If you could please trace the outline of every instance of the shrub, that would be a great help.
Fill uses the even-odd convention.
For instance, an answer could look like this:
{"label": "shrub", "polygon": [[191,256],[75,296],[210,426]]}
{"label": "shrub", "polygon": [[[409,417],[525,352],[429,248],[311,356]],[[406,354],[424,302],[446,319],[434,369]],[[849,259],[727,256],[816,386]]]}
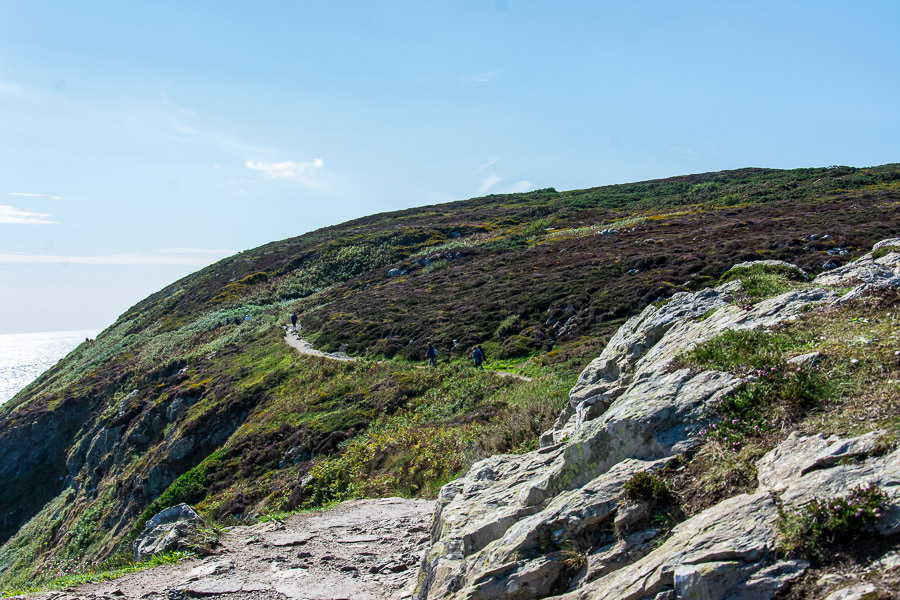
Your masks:
{"label": "shrub", "polygon": [[741,384],[733,393],[721,399],[715,407],[719,420],[700,432],[703,436],[721,441],[735,451],[741,451],[747,437],[758,437],[772,430],[773,406],[778,405],[789,411],[811,408],[829,396],[831,389],[829,382],[816,370],[789,366],[774,367],[760,369],[754,374],[755,380]]}
{"label": "shrub", "polygon": [[518,315],[510,315],[501,322],[495,331],[494,337],[499,338],[503,338],[518,332],[521,328],[521,317]]}
{"label": "shrub", "polygon": [[757,263],[747,266],[736,266],[727,271],[720,280],[720,284],[737,279],[741,282],[742,290],[748,299],[752,303],[784,293],[793,289],[796,282],[805,281],[807,276],[798,268],[788,265],[770,265]]}
{"label": "shrub", "polygon": [[539,344],[532,338],[517,334],[509,337],[503,343],[499,349],[498,354],[499,358],[504,359],[508,359],[527,356],[533,353]]}
{"label": "shrub", "polygon": [[814,342],[814,334],[807,332],[772,333],[757,329],[749,330],[729,330],[720,335],[694,346],[688,353],[682,355],[681,359],[694,366],[723,370],[758,370],[782,362],[785,355],[796,349],[811,346]]}
{"label": "shrub", "polygon": [[434,496],[442,485],[450,480],[469,464],[468,456],[481,428],[475,425],[452,427],[424,425],[420,415],[399,415],[384,424],[374,424],[369,432],[350,441],[340,455],[328,457],[314,464],[308,475],[305,506],[313,507],[354,498],[399,495],[408,497],[419,494]]}
{"label": "shrub", "polygon": [[423,272],[428,273],[441,270],[447,268],[450,264],[450,260],[446,259],[441,259],[432,262],[423,268]]}
{"label": "shrub", "polygon": [[872,253],[872,258],[877,259],[881,258],[891,253],[900,253],[900,246],[894,245],[886,245],[879,248]]}
{"label": "shrub", "polygon": [[550,226],[550,219],[539,219],[527,225],[523,233],[525,237],[530,237],[543,235]]}
{"label": "shrub", "polygon": [[631,478],[624,484],[623,488],[625,493],[625,497],[633,501],[644,501],[654,506],[658,506],[668,504],[672,499],[672,495],[667,483],[654,474],[648,471],[640,471],[633,474]]}
{"label": "shrub", "polygon": [[875,485],[867,483],[854,488],[847,496],[842,497],[822,498],[816,497],[798,508],[781,514],[777,523],[778,535],[777,548],[780,553],[786,556],[822,560],[824,547],[838,543],[851,541],[861,534],[872,531],[875,523],[885,515],[889,497]]}

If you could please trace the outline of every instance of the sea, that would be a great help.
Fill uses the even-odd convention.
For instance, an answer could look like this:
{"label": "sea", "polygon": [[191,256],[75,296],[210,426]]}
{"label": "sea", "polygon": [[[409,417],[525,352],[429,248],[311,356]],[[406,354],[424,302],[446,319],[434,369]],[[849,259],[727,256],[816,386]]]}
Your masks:
{"label": "sea", "polygon": [[98,332],[94,330],[48,332],[16,334],[0,334],[0,404],[4,403],[75,348],[87,338],[94,338]]}

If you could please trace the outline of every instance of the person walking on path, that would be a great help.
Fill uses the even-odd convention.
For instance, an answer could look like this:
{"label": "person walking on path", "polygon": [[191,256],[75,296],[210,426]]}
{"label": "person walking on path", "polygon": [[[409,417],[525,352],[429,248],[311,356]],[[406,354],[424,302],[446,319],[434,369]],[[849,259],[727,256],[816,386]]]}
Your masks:
{"label": "person walking on path", "polygon": [[296,330],[297,322],[297,318],[298,318],[296,313],[292,313],[290,316],[291,324],[292,324],[292,328]]}
{"label": "person walking on path", "polygon": [[437,351],[433,345],[429,343],[426,353],[426,357],[428,358],[429,362],[432,367],[437,367]]}
{"label": "person walking on path", "polygon": [[475,346],[473,349],[472,356],[475,368],[484,370],[483,363],[485,360],[485,356],[484,352],[480,346]]}

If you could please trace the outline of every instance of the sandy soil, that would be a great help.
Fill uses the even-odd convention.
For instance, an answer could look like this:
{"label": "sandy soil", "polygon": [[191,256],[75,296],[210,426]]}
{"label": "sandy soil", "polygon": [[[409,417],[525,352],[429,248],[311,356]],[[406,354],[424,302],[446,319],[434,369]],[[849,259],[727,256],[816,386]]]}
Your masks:
{"label": "sandy soil", "polygon": [[192,598],[222,598],[228,600],[306,599],[313,600],[373,600],[410,598],[416,570],[428,540],[428,530],[434,505],[432,501],[390,498],[346,502],[328,510],[291,516],[282,522],[274,521],[233,528],[223,533],[215,554],[125,576],[113,581],[79,586],[70,590],[28,596],[45,600],[91,599],[108,600],[132,598],[150,600],[182,600]]}

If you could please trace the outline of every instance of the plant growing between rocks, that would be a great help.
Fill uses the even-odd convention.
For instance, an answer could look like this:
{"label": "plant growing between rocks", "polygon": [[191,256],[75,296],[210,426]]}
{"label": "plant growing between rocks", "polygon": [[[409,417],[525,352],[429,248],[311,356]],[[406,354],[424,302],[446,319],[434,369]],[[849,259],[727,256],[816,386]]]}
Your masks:
{"label": "plant growing between rocks", "polygon": [[667,536],[672,527],[684,517],[677,498],[665,480],[651,471],[637,471],[623,486],[623,498],[625,502],[620,504],[615,523],[616,534],[620,539],[635,530],[648,526],[660,528],[663,537]]}
{"label": "plant growing between rocks", "polygon": [[874,534],[874,524],[885,515],[889,496],[875,485],[864,483],[851,490],[845,497],[817,497],[799,507],[781,511],[777,524],[778,534],[777,549],[783,556],[804,558],[821,562],[827,559],[823,551],[836,545],[849,543],[868,534]]}

